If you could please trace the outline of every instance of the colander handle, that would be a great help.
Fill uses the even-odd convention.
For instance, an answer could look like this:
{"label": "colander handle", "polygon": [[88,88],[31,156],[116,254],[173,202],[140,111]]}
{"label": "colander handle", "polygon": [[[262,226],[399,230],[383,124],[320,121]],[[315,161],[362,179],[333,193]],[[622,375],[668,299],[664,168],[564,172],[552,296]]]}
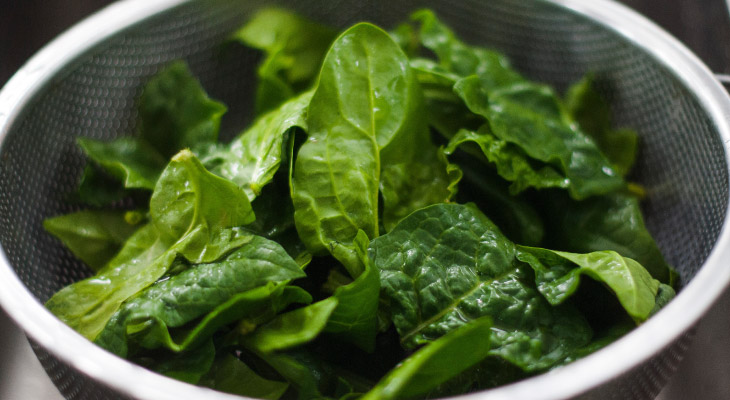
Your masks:
{"label": "colander handle", "polygon": [[717,80],[728,90],[730,91],[730,74],[726,74],[716,73],[714,75]]}

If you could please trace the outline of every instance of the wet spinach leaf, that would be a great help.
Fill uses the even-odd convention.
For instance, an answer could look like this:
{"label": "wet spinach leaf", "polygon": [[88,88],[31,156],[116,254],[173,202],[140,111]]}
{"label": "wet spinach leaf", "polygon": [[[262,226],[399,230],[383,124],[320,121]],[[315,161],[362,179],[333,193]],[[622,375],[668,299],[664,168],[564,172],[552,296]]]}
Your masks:
{"label": "wet spinach leaf", "polygon": [[163,276],[178,255],[194,263],[214,261],[231,250],[251,241],[253,236],[236,227],[253,221],[254,217],[246,195],[235,184],[208,173],[190,151],[184,150],[172,160],[158,181],[150,203],[150,223],[142,227],[133,234],[114,258],[94,276],[68,286],[57,293],[46,303],[46,307],[63,321],[89,339],[93,340],[124,301],[140,292]]}

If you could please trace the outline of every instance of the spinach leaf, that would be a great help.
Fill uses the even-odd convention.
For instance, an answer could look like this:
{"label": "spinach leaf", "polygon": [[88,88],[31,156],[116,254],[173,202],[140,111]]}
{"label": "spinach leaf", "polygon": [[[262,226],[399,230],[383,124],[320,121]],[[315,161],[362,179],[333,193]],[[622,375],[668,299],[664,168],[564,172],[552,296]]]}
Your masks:
{"label": "spinach leaf", "polygon": [[582,201],[574,201],[559,193],[550,193],[546,198],[544,214],[551,227],[549,233],[552,247],[567,251],[583,253],[606,250],[616,251],[623,256],[638,261],[656,280],[673,286],[676,274],[666,261],[652,236],[645,226],[639,203],[635,197],[628,194],[620,193],[595,197]]}
{"label": "spinach leaf", "polygon": [[[71,201],[97,207],[105,207],[130,195],[129,191],[125,189],[121,183],[115,178],[103,171],[101,167],[88,162],[83,171],[76,193],[70,195]],[[146,203],[146,201],[142,201],[139,203]]]}
{"label": "spinach leaf", "polygon": [[201,162],[213,173],[236,183],[245,191],[251,201],[261,193],[262,188],[272,180],[286,154],[286,145],[289,138],[289,130],[295,127],[306,128],[306,111],[312,96],[312,92],[306,92],[284,103],[278,108],[260,117],[252,126],[237,137],[230,145],[218,146],[213,151],[207,150],[205,156],[201,157]]}
{"label": "spinach leaf", "polygon": [[405,348],[414,348],[421,344],[428,343],[477,318],[488,316],[493,319],[492,347],[489,353],[505,359],[527,371],[544,369],[564,359],[575,349],[587,344],[593,334],[585,321],[570,305],[551,306],[534,287],[533,273],[517,259],[515,246],[480,212],[471,206],[440,204],[421,209],[403,220],[390,232],[371,242],[370,257],[379,270],[383,295],[389,300],[394,324]]}
{"label": "spinach leaf", "polygon": [[535,279],[538,289],[552,305],[562,303],[577,290],[580,280],[580,275],[585,275],[603,283],[613,292],[628,314],[638,323],[645,321],[654,309],[660,283],[655,279],[637,262],[631,259],[622,257],[617,253],[612,251],[601,251],[584,254],[569,253],[529,247],[518,246],[517,259],[530,264],[535,271]]}
{"label": "spinach leaf", "polygon": [[[79,139],[78,143],[89,158],[111,175],[121,180],[126,188],[137,188],[153,190],[156,182],[170,157],[184,148],[195,149],[216,142],[221,119],[226,110],[224,105],[208,98],[200,84],[192,75],[185,63],[181,61],[174,63],[159,73],[147,83],[139,100],[138,137],[122,137],[109,142],[103,142],[90,139]],[[92,187],[85,187],[86,192],[92,191]]]}
{"label": "spinach leaf", "polygon": [[337,298],[331,297],[302,308],[279,315],[267,324],[259,328],[252,334],[244,338],[247,347],[266,353],[283,350],[305,344],[317,337],[323,330],[327,324],[330,316],[338,305]]}
{"label": "spinach leaf", "polygon": [[274,8],[266,8],[257,12],[249,22],[234,34],[233,38],[251,47],[264,51],[266,56],[258,68],[259,82],[256,97],[256,111],[259,115],[275,108],[296,94],[299,88],[311,82],[318,72],[325,54],[336,34],[331,28],[321,25],[285,10]]}
{"label": "spinach leaf", "polygon": [[150,201],[150,217],[152,222],[163,237],[174,244],[173,248],[192,263],[210,262],[220,257],[230,249],[249,241],[250,237],[243,240],[240,231],[229,229],[252,223],[255,219],[251,206],[244,192],[232,182],[216,176],[207,171],[196,157],[188,150],[183,150],[174,157],[160,178]]}
{"label": "spinach leaf", "polygon": [[90,340],[95,338],[124,301],[140,292],[163,276],[179,254],[192,263],[212,262],[234,249],[252,240],[253,236],[236,227],[252,222],[254,217],[246,195],[234,184],[207,172],[189,150],[184,150],[174,157],[158,181],[150,203],[150,223],[142,227],[133,234],[114,258],[94,276],[68,286],[57,293],[46,303],[46,307],[63,321]]}
{"label": "spinach leaf", "polygon": [[472,113],[457,94],[453,90],[454,85],[461,77],[448,70],[433,60],[422,58],[415,58],[410,60],[410,64],[422,89],[428,122],[433,127],[445,138],[450,139],[461,129],[476,129],[483,124],[483,118]]}
{"label": "spinach leaf", "polygon": [[535,208],[526,198],[519,196],[514,196],[509,193],[507,182],[501,179],[495,172],[486,170],[481,164],[462,162],[458,164],[463,172],[464,177],[459,187],[460,194],[457,198],[457,202],[467,202],[473,199],[476,205],[485,212],[488,218],[494,222],[510,240],[516,243],[529,246],[536,246],[540,245],[545,234],[545,229],[542,219]]}
{"label": "spinach leaf", "polygon": [[543,85],[528,83],[520,83],[497,89],[490,88],[491,83],[487,82],[475,75],[463,79],[457,82],[454,88],[473,112],[486,118],[492,134],[499,139],[516,145],[529,157],[559,168],[568,181],[568,190],[574,199],[583,199],[593,195],[609,193],[624,188],[624,181],[589,138],[581,132],[570,125],[566,118],[558,99],[551,89]]}
{"label": "spinach leaf", "polygon": [[509,187],[510,194],[515,195],[530,187],[541,189],[554,187],[565,188],[570,186],[570,180],[560,175],[556,170],[549,166],[542,166],[538,169],[534,167],[522,150],[508,141],[502,140],[493,135],[488,125],[483,125],[478,132],[460,130],[450,141],[445,151],[448,155],[453,154],[456,149],[466,143],[475,143],[481,150],[487,161],[494,164],[500,176],[513,183]]}
{"label": "spinach leaf", "polygon": [[494,86],[508,85],[524,80],[519,74],[510,68],[508,60],[502,54],[479,47],[467,45],[458,39],[451,29],[441,22],[431,10],[423,9],[412,14],[411,19],[421,24],[419,34],[422,44],[436,55],[442,68],[460,77],[464,77],[476,74],[492,81]]}
{"label": "spinach leaf", "polygon": [[[361,264],[362,273],[351,283],[338,287],[330,298],[337,300],[337,306],[329,317],[325,331],[343,340],[354,344],[367,352],[374,351],[378,323],[377,317],[380,289],[380,282],[377,270],[372,266],[367,254],[369,240],[363,231],[359,231],[353,243],[353,248]],[[333,253],[338,254],[337,249]]]}
{"label": "spinach leaf", "polygon": [[158,151],[161,156],[167,159],[183,149],[188,148],[194,150],[198,147],[217,140],[221,117],[227,110],[223,104],[210,99],[183,61],[174,63],[159,73],[147,83],[139,101],[139,123],[140,139],[148,143]]}
{"label": "spinach leaf", "polygon": [[153,371],[174,379],[193,384],[198,384],[201,378],[208,373],[214,362],[216,351],[213,340],[209,340],[185,353],[158,355],[153,359],[145,358],[139,359],[135,361]]}
{"label": "spinach leaf", "polygon": [[76,141],[88,157],[102,167],[107,172],[121,181],[125,188],[137,188],[153,190],[156,182],[167,162],[159,152],[144,140],[132,137],[122,137],[110,142],[105,142],[84,138],[80,138]]}
{"label": "spinach leaf", "polygon": [[580,81],[571,86],[566,96],[566,105],[570,114],[578,123],[584,132],[592,138],[601,150],[611,162],[618,173],[624,176],[629,172],[635,161],[638,150],[638,134],[630,129],[612,129],[611,125],[612,115],[609,105],[594,87],[595,81],[593,74],[588,74]]}
{"label": "spinach leaf", "polygon": [[409,143],[419,143],[419,146],[409,145],[418,152],[409,156],[402,151],[398,151],[393,153],[387,152],[387,148],[398,149],[404,149],[401,145],[390,144],[382,153],[382,162],[380,186],[380,193],[383,199],[383,208],[382,221],[385,231],[389,231],[403,218],[412,212],[426,206],[449,201],[456,193],[458,183],[462,176],[461,170],[454,164],[449,163],[443,150],[431,144],[428,129],[424,126],[422,130],[414,131],[420,133],[409,138]]}
{"label": "spinach leaf", "polygon": [[424,346],[397,366],[370,391],[360,398],[364,400],[381,399],[403,399],[414,398],[425,394],[488,356],[490,348],[491,320],[487,317],[482,317],[460,327]]}
{"label": "spinach leaf", "polygon": [[200,382],[201,385],[206,386],[219,391],[253,398],[269,400],[278,400],[285,393],[289,386],[288,383],[264,378],[259,375],[244,363],[232,355],[226,354],[215,360],[210,371]]}
{"label": "spinach leaf", "polygon": [[[246,316],[243,312],[252,312],[275,303],[269,298],[275,294],[281,296],[284,288],[277,288],[274,282],[285,282],[305,276],[299,267],[277,243],[255,235],[249,242],[221,260],[213,263],[196,265],[170,278],[159,281],[125,303],[112,317],[94,342],[123,357],[127,352],[127,340],[131,333],[138,338],[144,332],[144,338],[138,340],[144,347],[153,348],[162,344],[174,351],[181,351],[210,335],[218,328]],[[181,340],[176,343],[170,336],[169,329],[182,326],[204,315],[208,315]],[[257,292],[246,293],[260,287],[264,287]],[[244,297],[238,296],[245,293]]]}
{"label": "spinach leaf", "polygon": [[417,88],[405,56],[385,32],[369,24],[358,24],[343,33],[335,42],[326,56],[317,86],[309,107],[308,116],[309,138],[300,148],[295,164],[292,179],[292,198],[294,203],[296,225],[302,239],[314,254],[323,254],[332,243],[350,244],[361,228],[370,238],[378,235],[378,189],[381,165],[380,150],[403,131],[410,129],[417,121],[411,110],[417,103]]}
{"label": "spinach leaf", "polygon": [[126,240],[134,233],[138,226],[128,223],[125,219],[125,211],[99,211],[85,210],[69,214],[46,219],[43,223],[45,229],[63,242],[73,254],[87,264],[92,270],[97,271],[116,255]]}

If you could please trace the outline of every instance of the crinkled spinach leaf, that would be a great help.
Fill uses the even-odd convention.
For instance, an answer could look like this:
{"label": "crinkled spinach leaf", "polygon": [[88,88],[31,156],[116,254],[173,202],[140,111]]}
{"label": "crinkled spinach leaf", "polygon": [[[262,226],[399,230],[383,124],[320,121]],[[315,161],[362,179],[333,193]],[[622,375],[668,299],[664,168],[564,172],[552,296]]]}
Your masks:
{"label": "crinkled spinach leaf", "polygon": [[603,283],[613,292],[625,310],[637,323],[645,321],[651,314],[655,307],[655,300],[658,294],[660,282],[655,279],[637,262],[629,258],[625,258],[612,251],[600,251],[584,254],[569,253],[537,248],[518,246],[517,258],[531,265],[535,271],[535,279],[538,289],[549,302],[554,305],[562,303],[577,290],[581,275],[585,275]]}
{"label": "crinkled spinach leaf", "polygon": [[570,305],[551,306],[534,287],[533,272],[516,258],[516,247],[480,212],[472,206],[440,204],[424,208],[405,218],[390,232],[371,242],[370,256],[380,273],[382,291],[389,301],[394,324],[400,335],[402,344],[407,348],[413,348],[432,341],[475,319],[487,316],[493,319],[491,355],[502,357],[527,371],[547,368],[568,356],[576,349],[588,343],[593,333],[585,321]]}
{"label": "crinkled spinach leaf", "polygon": [[456,82],[455,90],[473,112],[486,118],[491,133],[499,139],[516,145],[531,158],[556,167],[563,173],[568,183],[568,190],[573,198],[582,199],[595,195],[613,192],[625,187],[624,181],[590,139],[567,121],[558,99],[551,89],[545,86],[531,83],[520,83],[496,89],[491,89],[481,76],[474,75]]}
{"label": "crinkled spinach leaf", "polygon": [[[125,303],[112,317],[94,342],[121,356],[127,355],[127,339],[134,336],[144,347],[152,348],[164,345],[175,351],[181,351],[210,335],[218,328],[246,316],[238,313],[257,311],[263,307],[278,303],[269,298],[274,295],[281,296],[284,288],[278,288],[274,283],[285,282],[306,276],[299,267],[277,243],[255,235],[250,241],[221,260],[213,263],[196,265],[170,278],[159,281]],[[205,315],[205,319],[178,341],[171,339],[169,329],[182,326]],[[242,298],[237,296],[260,287],[264,288],[257,292],[253,292]],[[215,310],[224,304],[224,309]],[[236,308],[230,309],[234,303]]]}
{"label": "crinkled spinach leaf", "polygon": [[570,181],[557,172],[554,168],[544,165],[536,169],[529,157],[518,147],[508,141],[502,140],[493,135],[488,125],[483,125],[478,132],[460,130],[450,141],[445,151],[449,155],[466,143],[473,143],[477,145],[488,162],[494,164],[499,175],[512,183],[509,188],[510,194],[515,195],[530,187],[541,189],[546,188],[566,188],[570,186]]}
{"label": "crinkled spinach leaf", "polygon": [[252,222],[254,217],[246,195],[234,184],[207,172],[189,150],[184,150],[172,160],[158,181],[150,203],[150,223],[136,231],[123,246],[119,254],[94,276],[68,286],[57,293],[46,303],[46,307],[63,321],[89,339],[93,340],[124,301],[140,292],[163,276],[179,254],[192,263],[212,262],[228,252],[252,240],[253,236],[236,227]]}

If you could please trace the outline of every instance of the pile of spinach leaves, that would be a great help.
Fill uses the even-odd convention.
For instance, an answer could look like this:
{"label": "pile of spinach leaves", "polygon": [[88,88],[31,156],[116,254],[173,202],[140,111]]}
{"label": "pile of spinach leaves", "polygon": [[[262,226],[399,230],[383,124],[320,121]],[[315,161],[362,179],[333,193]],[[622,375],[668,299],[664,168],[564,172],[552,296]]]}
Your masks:
{"label": "pile of spinach leaves", "polygon": [[[325,398],[397,399],[444,396],[492,387],[553,369],[595,351],[647,319],[673,297],[674,274],[644,225],[636,192],[625,179],[637,154],[637,133],[612,127],[610,109],[596,91],[592,75],[572,86],[564,99],[548,86],[526,80],[498,53],[464,43],[429,10],[421,10],[390,33],[364,22],[339,33],[280,9],[258,12],[231,40],[263,52],[256,95],[257,119],[230,143],[218,143],[218,130],[227,106],[209,98],[183,62],[173,63],[148,82],[139,101],[138,133],[111,141],[77,140],[90,161],[75,197],[92,208],[45,220],[44,226],[96,273],[61,290],[46,305],[65,323],[107,350],[167,376],[227,392],[266,399]],[[119,208],[131,197],[138,208]]]}

